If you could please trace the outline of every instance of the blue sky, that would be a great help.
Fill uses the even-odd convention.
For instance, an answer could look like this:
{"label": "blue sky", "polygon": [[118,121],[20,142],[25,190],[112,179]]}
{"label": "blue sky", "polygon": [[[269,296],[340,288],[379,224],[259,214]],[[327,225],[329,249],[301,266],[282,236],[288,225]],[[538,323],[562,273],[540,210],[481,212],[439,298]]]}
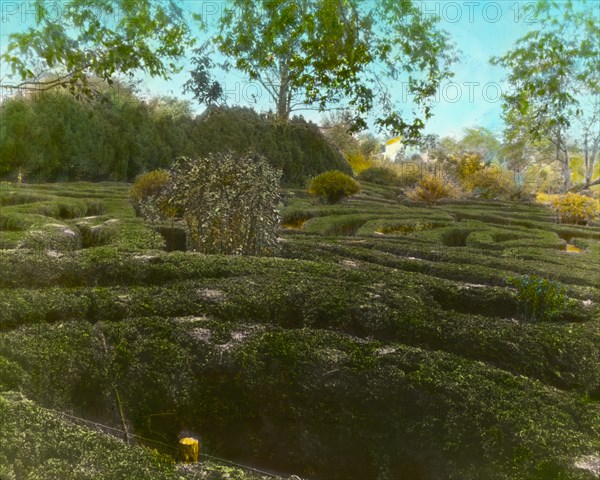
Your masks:
{"label": "blue sky", "polygon": [[[459,62],[454,65],[455,77],[442,85],[434,106],[434,116],[426,125],[426,133],[458,136],[466,127],[483,126],[499,134],[502,130],[500,93],[506,86],[502,83],[506,72],[489,64],[489,57],[503,53],[520,37],[537,26],[536,19],[524,14],[524,5],[533,2],[512,0],[486,1],[428,1],[418,2],[423,14],[440,16],[440,26],[448,31],[461,53]],[[2,16],[0,23],[0,48],[4,47],[8,34],[34,26],[34,19],[29,1],[0,0]],[[219,76],[229,94],[228,103],[255,107],[259,110],[267,109],[266,92],[262,92],[262,99],[254,106],[250,100],[251,93],[257,93],[257,85],[249,82],[240,74],[230,73],[227,77]],[[148,95],[170,95],[186,98],[181,91],[181,85],[187,80],[188,74],[185,70],[168,80],[142,77]],[[189,12],[204,13],[208,20],[216,21],[226,2],[203,0],[177,0],[179,5]],[[305,117],[318,122],[321,116],[318,112],[301,112]],[[194,105],[199,113],[204,107]],[[61,2],[55,2],[58,13]],[[0,77],[5,74],[0,65]]]}

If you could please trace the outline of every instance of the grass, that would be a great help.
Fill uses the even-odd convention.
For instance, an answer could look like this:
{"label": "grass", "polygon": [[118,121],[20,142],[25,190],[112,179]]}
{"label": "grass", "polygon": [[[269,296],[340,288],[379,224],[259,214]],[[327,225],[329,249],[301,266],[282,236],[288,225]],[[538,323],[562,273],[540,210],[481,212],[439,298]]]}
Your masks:
{"label": "grass", "polygon": [[[53,446],[57,437],[41,433],[48,421],[40,408],[79,411],[116,428],[120,422],[110,414],[117,388],[127,421],[136,434],[174,446],[182,430],[200,433],[204,452],[276,470],[329,479],[395,478],[530,479],[592,479],[593,474],[577,466],[580,459],[599,454],[600,409],[600,228],[557,225],[551,211],[541,205],[453,201],[429,208],[402,204],[396,188],[365,184],[362,194],[333,206],[318,204],[299,191],[285,191],[282,212],[281,242],[274,258],[207,256],[189,252],[167,252],[162,236],[132,213],[126,185],[81,183],[15,187],[1,185],[0,198],[11,198],[2,208],[0,267],[0,384],[30,397],[28,424],[38,442]],[[515,290],[505,283],[509,276],[532,275],[558,282],[568,295],[568,307],[551,321],[533,322],[524,316]],[[62,446],[38,448],[27,462],[16,452],[12,460],[0,456],[0,468],[10,469],[15,457],[25,475],[78,464],[81,459],[53,453]],[[107,456],[126,468],[144,468],[161,458],[111,445]],[[77,233],[79,244],[61,249],[52,223]],[[218,466],[209,478],[247,478]],[[14,427],[19,406],[3,407]],[[89,433],[91,445],[105,444]],[[98,461],[98,469],[116,467]],[[174,473],[167,461],[164,476]]]}

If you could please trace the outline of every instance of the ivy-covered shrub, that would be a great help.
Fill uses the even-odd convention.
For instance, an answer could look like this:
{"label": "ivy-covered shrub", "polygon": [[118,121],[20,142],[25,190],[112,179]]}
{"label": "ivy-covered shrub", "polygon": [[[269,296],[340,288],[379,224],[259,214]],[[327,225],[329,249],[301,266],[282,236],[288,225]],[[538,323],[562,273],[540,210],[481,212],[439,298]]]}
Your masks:
{"label": "ivy-covered shrub", "polygon": [[436,176],[431,175],[427,175],[422,178],[414,189],[408,192],[407,196],[412,200],[424,202],[430,205],[436,204],[439,200],[457,195],[456,190],[453,185]]}
{"label": "ivy-covered shrub", "polygon": [[130,192],[130,198],[136,214],[141,215],[143,214],[143,205],[153,198],[157,197],[167,185],[170,180],[170,176],[169,172],[163,169],[159,169],[144,174],[138,177],[132,186]]}
{"label": "ivy-covered shrub", "polygon": [[318,196],[328,203],[333,204],[337,203],[344,198],[355,194],[360,191],[360,185],[351,177],[339,171],[331,170],[313,178],[309,185],[308,192],[312,195]]}
{"label": "ivy-covered shrub", "polygon": [[584,195],[573,193],[567,193],[556,198],[553,202],[553,207],[558,213],[560,223],[579,224],[586,224],[594,219],[598,212],[598,201]]}
{"label": "ivy-covered shrub", "polygon": [[521,304],[524,316],[529,320],[534,321],[542,321],[551,320],[566,310],[568,303],[568,299],[564,287],[554,282],[535,276],[523,276],[519,277],[509,277],[505,280],[507,284],[517,289],[517,297]]}
{"label": "ivy-covered shrub", "polygon": [[191,249],[206,253],[262,255],[272,252],[276,244],[279,222],[277,207],[279,200],[278,190],[281,172],[273,168],[264,157],[251,153],[243,155],[235,155],[231,153],[217,153],[195,160],[185,157],[178,157],[171,172],[172,181],[166,189],[164,195],[169,205],[182,212],[188,231],[188,239]]}

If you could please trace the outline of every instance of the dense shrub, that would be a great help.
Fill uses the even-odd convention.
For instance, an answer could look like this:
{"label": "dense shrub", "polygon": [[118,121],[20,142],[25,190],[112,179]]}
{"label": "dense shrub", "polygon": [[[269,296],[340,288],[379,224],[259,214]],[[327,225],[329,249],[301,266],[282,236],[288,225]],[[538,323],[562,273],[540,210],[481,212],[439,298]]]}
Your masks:
{"label": "dense shrub", "polygon": [[310,219],[304,226],[304,231],[312,233],[317,233],[325,235],[335,235],[350,236],[355,235],[359,228],[367,222],[369,218],[369,215],[359,214],[348,215],[322,216]]}
{"label": "dense shrub", "polygon": [[39,201],[44,199],[43,197],[26,192],[13,191],[0,194],[0,206],[8,206],[25,204]]}
{"label": "dense shrub", "polygon": [[506,198],[511,190],[514,183],[509,174],[498,167],[492,166],[479,169],[461,178],[461,183],[464,189],[470,192],[475,196],[487,199],[491,199]]}
{"label": "dense shrub", "polygon": [[467,239],[470,234],[473,230],[457,228],[453,228],[445,231],[441,233],[440,237],[442,242],[445,246],[449,246],[458,247],[466,246]]}
{"label": "dense shrub", "polygon": [[21,99],[14,98],[3,104],[0,137],[0,179],[16,180],[21,177],[26,182],[104,180],[132,182],[139,174],[159,168],[168,168],[173,158],[183,155],[195,158],[217,152],[232,151],[242,154],[251,150],[263,155],[273,167],[282,170],[282,183],[287,186],[304,186],[308,178],[328,170],[335,169],[351,174],[352,170],[343,155],[327,141],[316,124],[295,117],[286,123],[278,122],[270,114],[260,114],[249,108],[211,107],[201,116],[193,116],[189,102],[167,97],[141,99],[126,85],[120,84],[113,88],[106,88],[98,100],[83,102],[61,92],[50,92]]}
{"label": "dense shrub", "polygon": [[456,195],[456,190],[453,185],[436,176],[431,175],[427,175],[422,178],[414,189],[409,192],[407,196],[412,200],[425,202],[431,206],[441,199],[451,197]]}
{"label": "dense shrub", "polygon": [[594,219],[598,212],[598,201],[583,195],[572,193],[568,193],[557,198],[553,201],[553,206],[558,214],[560,223],[582,224],[586,224]]}
{"label": "dense shrub", "polygon": [[168,171],[162,169],[158,169],[144,174],[138,177],[132,186],[130,192],[130,198],[135,211],[140,216],[143,212],[143,206],[153,197],[159,196],[163,189],[166,187],[170,180],[170,175]]}
{"label": "dense shrub", "polygon": [[399,177],[393,169],[382,166],[375,166],[363,171],[357,178],[361,181],[365,181],[375,183],[380,185],[384,185],[395,186],[399,184]]}
{"label": "dense shrub", "polygon": [[309,178],[329,170],[338,170],[348,174],[353,174],[350,166],[340,151],[331,145],[321,132],[318,126],[301,118],[294,117],[287,123],[279,122],[267,114],[260,114],[249,108],[235,107],[211,107],[201,116],[197,118],[191,136],[194,146],[194,156],[203,157],[211,153],[224,152],[234,152],[240,156],[251,150],[265,157],[271,166],[282,171],[281,183],[285,186],[304,186]]}
{"label": "dense shrub", "polygon": [[283,226],[287,226],[289,228],[299,228],[308,220],[314,215],[310,210],[303,208],[286,208],[281,213],[282,217],[281,222]]}
{"label": "dense shrub", "polygon": [[389,164],[381,163],[370,168],[361,173],[358,178],[362,181],[366,181],[386,186],[409,187],[414,187],[423,175],[423,169],[421,164],[409,162],[397,164]]}
{"label": "dense shrub", "polygon": [[449,180],[460,182],[472,175],[476,172],[484,168],[484,163],[482,157],[479,153],[468,151],[462,151],[449,154],[444,152],[434,154],[435,162],[434,166],[436,175],[440,175]]}
{"label": "dense shrub", "polygon": [[520,202],[525,202],[530,203],[535,200],[535,195],[533,190],[530,185],[526,184],[522,184],[520,185],[515,182],[510,182],[507,190],[504,194],[504,199],[511,201]]}
{"label": "dense shrub", "polygon": [[355,194],[360,191],[360,185],[351,177],[339,171],[331,170],[315,177],[311,181],[308,190],[310,194],[320,197],[328,203],[331,204],[337,203],[344,198]]}
{"label": "dense shrub", "polygon": [[551,320],[565,311],[568,301],[564,288],[558,284],[545,279],[534,276],[524,276],[520,277],[508,277],[506,282],[517,289],[518,300],[522,303],[523,313],[528,320],[537,321]]}
{"label": "dense shrub", "polygon": [[139,99],[126,85],[120,84],[105,90],[99,98],[88,102],[82,102],[57,90],[10,100],[3,104],[2,119],[3,128],[0,134],[0,178],[16,180],[21,172],[23,181],[30,182],[91,180],[133,181],[137,175],[145,171],[168,165],[175,156],[193,152],[191,130],[195,122],[187,102],[174,99],[156,98],[148,100]]}
{"label": "dense shrub", "polygon": [[72,219],[86,216],[88,213],[88,204],[83,199],[67,198],[63,198],[63,199],[50,202],[42,202],[37,207],[37,213],[41,215],[58,219]]}
{"label": "dense shrub", "polygon": [[106,208],[105,204],[103,200],[91,199],[85,200],[86,206],[86,215],[91,216],[102,215],[106,213]]}
{"label": "dense shrub", "polygon": [[273,168],[264,157],[254,154],[239,156],[229,153],[219,153],[195,160],[185,157],[179,157],[176,161],[171,174],[173,182],[166,188],[164,196],[168,199],[169,205],[181,211],[188,228],[188,240],[192,249],[207,253],[258,255],[266,254],[272,251],[276,244],[279,221],[279,215],[276,207],[279,201],[278,189],[281,173]]}

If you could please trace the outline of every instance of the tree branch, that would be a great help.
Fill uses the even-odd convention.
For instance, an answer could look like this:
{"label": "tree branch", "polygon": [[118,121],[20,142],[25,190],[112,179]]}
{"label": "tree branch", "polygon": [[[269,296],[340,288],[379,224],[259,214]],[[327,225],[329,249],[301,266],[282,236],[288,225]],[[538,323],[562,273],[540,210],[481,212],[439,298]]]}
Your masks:
{"label": "tree branch", "polygon": [[578,192],[580,191],[596,185],[600,185],[600,178],[599,178],[586,185],[586,183],[584,182],[580,183],[576,185],[575,185],[568,189],[568,192]]}

